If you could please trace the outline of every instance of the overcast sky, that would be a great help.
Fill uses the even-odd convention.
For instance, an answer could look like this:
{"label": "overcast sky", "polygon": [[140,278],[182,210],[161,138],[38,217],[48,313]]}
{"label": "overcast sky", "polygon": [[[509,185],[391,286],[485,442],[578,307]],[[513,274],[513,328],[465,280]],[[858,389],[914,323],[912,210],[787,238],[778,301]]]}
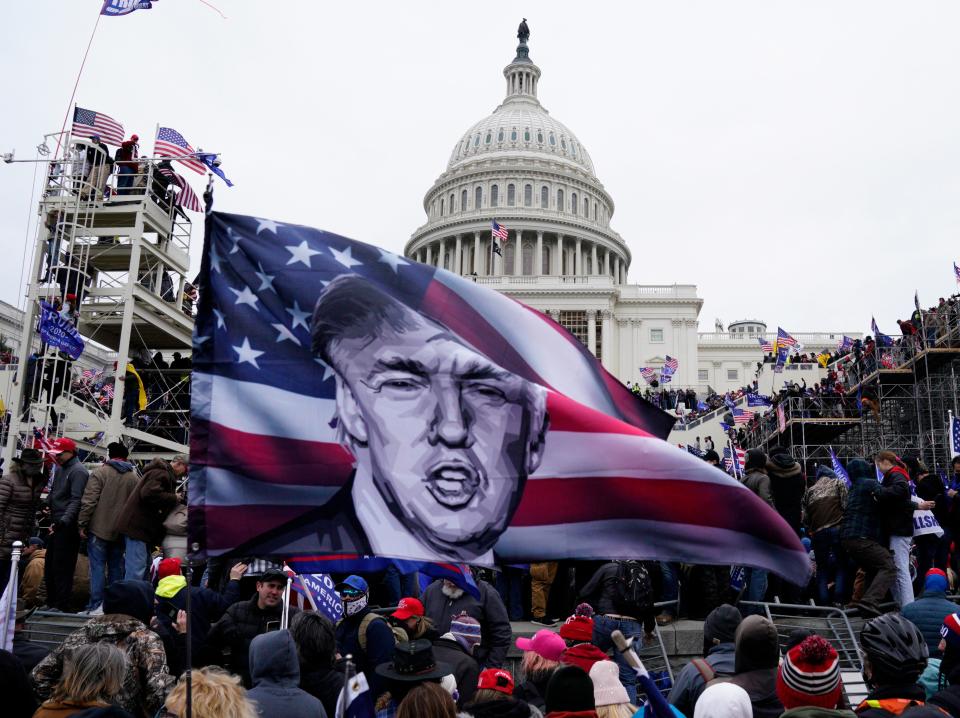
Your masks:
{"label": "overcast sky", "polygon": [[[603,3],[577,2],[349,3],[212,0],[229,18],[225,20],[197,0],[156,0],[154,9],[101,21],[76,97],[76,104],[110,114],[147,140],[158,123],[179,129],[195,147],[218,152],[236,188],[217,187],[216,208],[316,226],[398,251],[425,218],[422,201],[464,130],[497,107],[505,91],[501,70],[514,57],[516,25],[525,14],[531,28],[531,57],[543,71],[538,93],[543,106],[578,135],[617,206],[612,223],[634,252],[629,281],[652,284],[695,283],[704,299],[700,331],[712,331],[714,318],[756,317],[795,331],[868,331],[871,312],[888,333],[911,311],[914,288],[926,304],[956,290],[950,263],[960,259],[960,82],[959,3],[947,2],[736,1]],[[101,3],[97,0],[35,0],[6,7],[0,55],[0,151],[31,158],[42,134],[59,130],[84,49]],[[20,261],[30,208],[32,164],[0,165],[0,299],[20,303]],[[202,236],[195,232],[194,255],[198,264]]]}

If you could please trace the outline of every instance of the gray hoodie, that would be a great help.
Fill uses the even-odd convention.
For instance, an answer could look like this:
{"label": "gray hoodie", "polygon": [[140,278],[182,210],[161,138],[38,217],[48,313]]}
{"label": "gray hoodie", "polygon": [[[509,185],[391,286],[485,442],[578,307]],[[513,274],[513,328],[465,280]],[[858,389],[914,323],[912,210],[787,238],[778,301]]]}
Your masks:
{"label": "gray hoodie", "polygon": [[286,716],[296,716],[306,718],[328,718],[320,701],[299,688],[300,673],[298,657],[294,641],[287,630],[279,630],[256,636],[251,643],[249,651],[249,663],[251,680],[254,687],[248,691],[248,697],[256,703],[260,715],[265,717]]}

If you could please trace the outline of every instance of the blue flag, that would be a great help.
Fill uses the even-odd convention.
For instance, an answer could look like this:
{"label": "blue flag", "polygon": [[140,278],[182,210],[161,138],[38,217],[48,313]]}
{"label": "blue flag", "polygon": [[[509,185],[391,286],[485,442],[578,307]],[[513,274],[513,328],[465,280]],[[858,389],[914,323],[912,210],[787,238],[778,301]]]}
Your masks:
{"label": "blue flag", "polygon": [[847,472],[836,455],[832,447],[829,450],[832,468],[837,477],[843,480],[849,488],[852,483]]}
{"label": "blue flag", "polygon": [[218,154],[210,153],[197,152],[195,155],[197,159],[201,162],[212,172],[219,177],[226,183],[228,187],[233,187],[234,185],[225,175],[224,173],[217,163]]}
{"label": "blue flag", "polygon": [[709,409],[708,405],[703,401],[702,400],[698,400],[697,405],[696,407],[697,411],[708,411]]}
{"label": "blue flag", "polygon": [[856,403],[858,410],[862,413],[863,409],[862,396],[862,387],[858,386],[856,399]]}
{"label": "blue flag", "polygon": [[772,406],[772,400],[766,396],[754,393],[747,393],[747,403],[748,407],[763,406]]}
{"label": "blue flag", "polygon": [[334,588],[336,583],[329,574],[319,573],[315,574],[301,574],[291,584],[292,588],[297,592],[303,595],[309,595],[317,610],[328,618],[336,625],[343,617],[343,606],[342,601]]}
{"label": "blue flag", "polygon": [[68,354],[75,361],[83,352],[85,345],[84,341],[74,325],[67,319],[63,317],[48,303],[41,301],[41,313],[39,325],[39,331],[42,341]]}
{"label": "blue flag", "polygon": [[479,589],[469,569],[460,564],[423,562],[354,555],[330,554],[332,555],[313,555],[301,557],[293,556],[287,560],[287,565],[298,574],[355,573],[359,574],[380,572],[392,565],[402,574],[409,574],[417,572],[435,579],[447,579],[476,598],[480,598]]}
{"label": "blue flag", "polygon": [[104,0],[100,14],[108,16],[120,16],[128,14],[140,9],[152,9],[152,3],[148,0]]}
{"label": "blue flag", "polygon": [[724,395],[724,405],[732,411],[736,409],[736,404],[728,395]]}
{"label": "blue flag", "polygon": [[359,673],[346,679],[337,704],[336,715],[345,718],[373,718],[376,714],[374,706],[374,698],[370,689],[364,673]]}

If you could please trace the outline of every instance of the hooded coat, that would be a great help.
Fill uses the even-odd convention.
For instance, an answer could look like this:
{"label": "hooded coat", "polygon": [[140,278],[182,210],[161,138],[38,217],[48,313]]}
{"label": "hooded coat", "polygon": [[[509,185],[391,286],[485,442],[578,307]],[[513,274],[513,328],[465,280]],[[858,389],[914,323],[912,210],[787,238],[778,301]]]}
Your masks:
{"label": "hooded coat", "polygon": [[20,464],[15,463],[10,473],[0,478],[0,559],[10,559],[12,551],[12,542],[17,541],[25,542],[32,534],[36,513],[40,503],[40,495],[46,483],[41,475],[32,480],[22,470]]}
{"label": "hooded coat", "polygon": [[162,542],[165,533],[163,523],[169,513],[176,505],[178,501],[176,493],[176,477],[169,463],[161,459],[154,459],[145,467],[142,479],[136,488],[129,496],[118,517],[115,528],[118,533],[143,542],[149,546],[158,545]]}
{"label": "hooded coat", "polygon": [[90,473],[81,501],[78,527],[107,542],[116,541],[119,537],[116,528],[117,518],[129,497],[137,488],[139,478],[130,462],[117,459],[111,459]]}
{"label": "hooded coat", "polygon": [[753,718],[778,718],[784,712],[784,708],[776,693],[777,672],[779,661],[779,648],[778,637],[775,626],[768,620],[759,616],[749,616],[743,620],[736,632],[735,641],[735,674],[729,682],[739,686],[745,690],[750,698],[753,709]]}
{"label": "hooded coat", "polygon": [[288,630],[278,630],[256,636],[250,644],[249,657],[250,674],[253,687],[246,695],[256,703],[260,715],[269,718],[276,716],[294,716],[305,718],[328,718],[320,701],[299,687],[300,675],[299,660],[294,642]]}
{"label": "hooded coat", "polygon": [[41,700],[47,700],[62,675],[65,655],[79,646],[107,641],[120,648],[128,657],[128,668],[115,703],[134,715],[155,715],[163,705],[166,696],[177,681],[168,671],[164,648],[160,638],[147,627],[153,610],[153,591],[151,585],[142,581],[122,580],[106,588],[103,607],[105,615],[95,617],[71,634],[31,671],[31,678],[36,696]]}
{"label": "hooded coat", "polygon": [[799,535],[802,523],[802,511],[801,506],[806,487],[800,464],[787,452],[774,450],[771,454],[767,463],[766,469],[770,478],[771,490],[775,508],[791,527]]}
{"label": "hooded coat", "polygon": [[463,706],[471,700],[476,690],[480,672],[479,664],[457,639],[449,632],[433,640],[434,657],[437,661],[446,663],[451,666],[453,676],[456,680],[459,694],[458,705]]}

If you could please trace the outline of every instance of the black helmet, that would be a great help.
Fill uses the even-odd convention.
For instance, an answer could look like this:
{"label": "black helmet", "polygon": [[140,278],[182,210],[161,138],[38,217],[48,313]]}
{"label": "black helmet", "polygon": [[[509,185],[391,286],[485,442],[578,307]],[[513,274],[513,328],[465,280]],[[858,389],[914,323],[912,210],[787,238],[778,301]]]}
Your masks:
{"label": "black helmet", "polygon": [[904,678],[912,682],[925,670],[929,653],[927,645],[919,629],[910,621],[897,613],[887,613],[865,623],[860,635],[860,643],[862,650],[866,653],[875,672],[880,679],[896,680],[901,683]]}

